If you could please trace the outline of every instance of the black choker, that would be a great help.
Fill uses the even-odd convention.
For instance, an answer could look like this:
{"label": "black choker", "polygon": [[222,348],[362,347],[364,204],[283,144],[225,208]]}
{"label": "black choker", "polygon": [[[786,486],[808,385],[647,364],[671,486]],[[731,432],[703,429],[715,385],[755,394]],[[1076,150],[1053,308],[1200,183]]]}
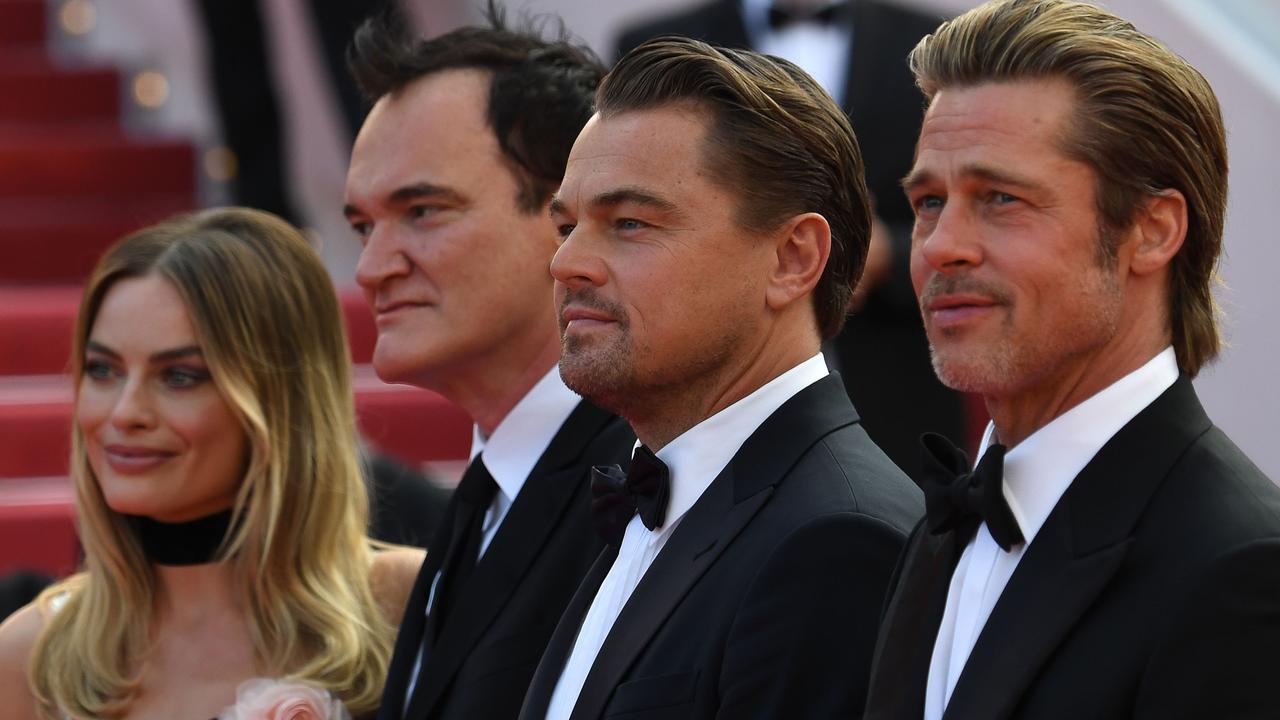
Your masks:
{"label": "black choker", "polygon": [[181,523],[167,523],[141,516],[131,516],[147,560],[153,564],[176,566],[195,565],[213,562],[230,526],[233,511],[228,510]]}

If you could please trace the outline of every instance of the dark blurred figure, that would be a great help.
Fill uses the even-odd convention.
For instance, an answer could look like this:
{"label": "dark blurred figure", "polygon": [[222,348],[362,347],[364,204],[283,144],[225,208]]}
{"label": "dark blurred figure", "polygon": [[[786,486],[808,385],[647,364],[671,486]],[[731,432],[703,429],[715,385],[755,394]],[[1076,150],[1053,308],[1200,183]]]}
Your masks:
{"label": "dark blurred figure", "polygon": [[16,571],[0,577],[0,622],[36,598],[39,593],[52,582],[53,578],[32,571]]}
{"label": "dark blurred figure", "polygon": [[365,452],[366,479],[370,487],[370,537],[387,542],[423,548],[427,547],[442,519],[450,497],[450,492],[425,475],[391,457],[370,449]]}
{"label": "dark blurred figure", "polygon": [[624,31],[618,43],[619,56],[652,37],[679,34],[727,47],[752,49],[793,60],[816,78],[849,115],[865,161],[868,187],[875,201],[878,222],[867,267],[854,304],[860,303],[834,343],[837,367],[872,439],[907,473],[917,478],[919,469],[918,437],[927,430],[942,433],[958,444],[966,441],[963,397],[941,385],[933,372],[909,273],[910,238],[913,215],[899,183],[910,169],[923,111],[922,101],[906,63],[906,56],[921,38],[936,28],[941,18],[878,0],[851,0],[835,3],[812,0],[716,0]]}
{"label": "dark blurred figure", "polygon": [[[271,65],[264,11],[259,0],[198,0],[197,5],[207,34],[209,65],[224,141],[236,158],[237,169],[232,180],[234,203],[270,211],[297,225],[301,223],[286,184],[287,166],[279,97]],[[336,93],[346,136],[351,139],[362,122],[366,108],[345,67],[345,49],[356,27],[366,16],[384,9],[399,13],[399,6],[390,0],[309,0],[307,4],[327,76]]]}

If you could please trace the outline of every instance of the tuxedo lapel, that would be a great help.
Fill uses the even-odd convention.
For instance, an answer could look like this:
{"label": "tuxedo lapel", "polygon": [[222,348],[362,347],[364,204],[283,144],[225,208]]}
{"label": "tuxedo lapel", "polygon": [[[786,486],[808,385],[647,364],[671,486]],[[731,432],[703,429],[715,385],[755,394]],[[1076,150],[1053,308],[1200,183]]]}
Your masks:
{"label": "tuxedo lapel", "polygon": [[1187,445],[1211,426],[1187,379],[1183,377],[1116,434],[1076,477],[1024,554],[979,636],[959,678],[944,716],[953,719],[979,717],[997,720],[1010,717],[1037,674],[1118,571],[1131,544],[1134,530],[1151,498]]}
{"label": "tuxedo lapel", "polygon": [[553,439],[526,481],[493,540],[459,594],[457,602],[419,674],[421,681],[406,711],[406,718],[425,717],[430,713],[470,652],[495,618],[511,600],[520,582],[561,520],[570,502],[583,484],[584,473],[579,461],[583,449],[611,417],[608,412],[586,402],[580,402]]}
{"label": "tuxedo lapel", "polygon": [[839,428],[858,421],[838,376],[831,375],[809,386],[785,403],[756,430],[726,467],[682,519],[625,604],[600,649],[570,716],[571,720],[585,720],[599,717],[621,679],[679,602],[752,519],[798,459],[820,439]]}
{"label": "tuxedo lapel", "polygon": [[564,666],[569,657],[581,625],[599,589],[617,556],[618,547],[610,545],[606,547],[582,581],[561,618],[536,669],[520,713],[520,720],[540,720],[545,717],[551,698]]}
{"label": "tuxedo lapel", "polygon": [[935,536],[922,521],[916,528],[890,585],[895,590],[887,602],[872,663],[872,675],[865,716],[866,720],[919,719],[923,714],[928,672],[936,637],[945,608],[950,581],[961,550],[954,531]]}
{"label": "tuxedo lapel", "polygon": [[412,588],[396,638],[377,720],[397,720],[405,707],[405,697],[425,628],[427,602],[432,583],[440,568],[444,546],[453,531],[457,510],[457,498],[452,496],[442,521],[430,543],[429,549]]}
{"label": "tuxedo lapel", "polygon": [[642,579],[623,608],[605,640],[589,673],[570,716],[571,720],[593,719],[600,716],[612,692],[631,664],[688,590],[704,573],[771,494],[771,488],[733,505],[732,474],[727,468],[683,519]]}

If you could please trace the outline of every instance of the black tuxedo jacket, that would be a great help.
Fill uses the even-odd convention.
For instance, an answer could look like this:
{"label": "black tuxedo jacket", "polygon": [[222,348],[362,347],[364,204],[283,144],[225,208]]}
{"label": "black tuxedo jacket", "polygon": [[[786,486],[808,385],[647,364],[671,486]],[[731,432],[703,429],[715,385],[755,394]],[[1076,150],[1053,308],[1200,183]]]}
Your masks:
{"label": "black tuxedo jacket", "polygon": [[[842,103],[857,136],[865,164],[868,188],[876,199],[876,214],[889,226],[894,259],[890,277],[868,295],[864,305],[850,317],[843,333],[834,341],[839,368],[870,437],[897,464],[913,476],[918,472],[918,437],[925,431],[940,432],[962,446],[965,439],[965,414],[961,397],[941,384],[934,374],[909,271],[910,239],[913,214],[899,183],[911,169],[924,110],[924,100],[907,65],[907,56],[923,36],[934,31],[943,18],[879,0],[852,0],[853,37]],[[739,0],[713,0],[705,5],[632,28],[621,35],[617,47],[622,54],[649,39],[664,35],[683,35],[724,47],[751,48]]]}
{"label": "black tuxedo jacket", "polygon": [[[635,435],[622,420],[584,400],[569,416],[537,463],[466,584],[421,669],[413,699],[405,709],[405,695],[422,638],[428,594],[444,552],[429,551],[413,589],[398,633],[378,720],[441,718],[499,720],[516,717],[532,674],[564,608],[603,546],[594,531],[590,515],[589,469],[592,464],[628,462]],[[453,499],[430,547],[443,548],[448,542],[456,513]]]}
{"label": "black tuxedo jacket", "polygon": [[[830,376],[799,393],[768,418],[685,515],[625,605],[596,658],[572,714],[573,720],[604,718],[831,718],[856,716],[861,707],[885,588],[908,529],[922,513],[919,491],[867,438],[837,376]],[[538,669],[520,717],[531,720],[543,717],[580,625],[618,550],[611,546],[604,551],[569,606]]]}
{"label": "black tuxedo jacket", "polygon": [[[1208,418],[1184,376],[1113,437],[1074,480],[1024,554],[980,634],[944,713],[951,720],[1151,718],[1280,718],[1280,693],[1275,682],[1280,635],[1280,492]],[[878,720],[921,718],[930,659],[951,576],[962,548],[952,532],[934,536],[917,526],[895,578],[878,644],[866,718]]]}

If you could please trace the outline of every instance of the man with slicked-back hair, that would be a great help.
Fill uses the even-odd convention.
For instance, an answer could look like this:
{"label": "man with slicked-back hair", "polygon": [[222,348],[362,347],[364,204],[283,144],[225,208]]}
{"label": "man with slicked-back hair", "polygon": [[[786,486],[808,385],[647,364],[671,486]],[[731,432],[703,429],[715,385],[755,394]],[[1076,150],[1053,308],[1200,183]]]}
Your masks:
{"label": "man with slicked-back hair", "polygon": [[1274,659],[1280,643],[1280,491],[1208,418],[1190,381],[1220,350],[1213,279],[1221,247],[1228,184],[1225,133],[1214,91],[1192,66],[1131,24],[1093,5],[1063,0],[1001,0],[983,5],[943,25],[914,49],[910,62],[928,104],[913,168],[903,183],[915,212],[911,268],[937,374],[948,386],[982,395],[992,416],[976,466],[938,436],[925,437],[927,518],[915,529],[894,580],[878,645],[866,716],[878,720],[1280,718]]}
{"label": "man with slicked-back hair", "polygon": [[597,111],[577,140],[550,211],[563,239],[552,263],[562,336],[561,372],[568,386],[630,421],[640,441],[629,467],[593,469],[596,518],[608,545],[571,602],[535,675],[520,717],[581,720],[600,718],[846,718],[860,714],[885,585],[908,529],[922,512],[918,490],[867,436],[837,374],[829,374],[819,344],[839,331],[868,250],[870,211],[859,150],[845,115],[807,74],[785,61],[683,38],[646,42],[618,62],[596,93]]}
{"label": "man with slicked-back hair", "polygon": [[565,40],[544,40],[535,32],[509,29],[491,5],[492,27],[468,27],[422,42],[380,17],[358,30],[349,55],[357,82],[375,103],[354,145],[346,190],[346,216],[364,244],[356,274],[376,314],[378,334],[373,363],[382,379],[432,389],[456,402],[475,420],[472,456],[429,549],[400,626],[379,719],[514,719],[533,672],[562,611],[602,545],[591,527],[588,474],[593,463],[627,462],[635,437],[623,421],[566,388],[556,367],[559,351],[549,263],[559,240],[546,206],[559,185],[572,141],[590,114],[591,97],[604,70],[590,52]]}

